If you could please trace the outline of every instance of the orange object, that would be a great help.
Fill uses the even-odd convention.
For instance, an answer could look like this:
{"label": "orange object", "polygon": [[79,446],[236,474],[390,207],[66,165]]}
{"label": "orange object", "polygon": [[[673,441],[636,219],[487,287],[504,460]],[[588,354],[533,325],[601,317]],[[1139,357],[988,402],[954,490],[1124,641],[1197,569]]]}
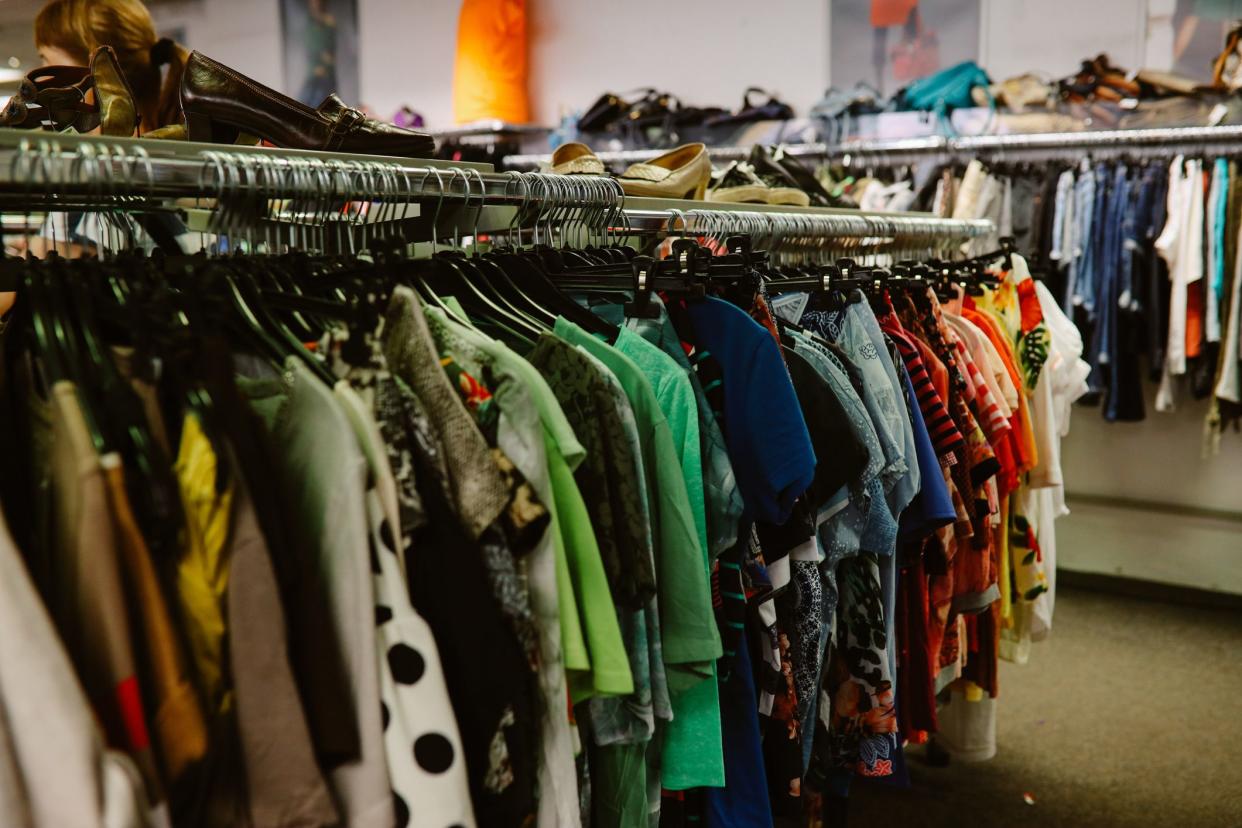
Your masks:
{"label": "orange object", "polygon": [[525,0],[464,0],[460,13],[453,88],[454,116],[458,124],[488,119],[496,119],[515,124],[528,123],[531,117],[527,89],[528,64],[527,51],[527,16]]}
{"label": "orange object", "polygon": [[881,28],[904,25],[909,18],[911,12],[917,8],[919,0],[871,0],[870,17],[871,25],[875,28]]}
{"label": "orange object", "polygon": [[1205,293],[1207,279],[1201,279],[1187,286],[1187,314],[1185,334],[1185,356],[1192,359],[1201,355],[1204,336],[1206,298]]}

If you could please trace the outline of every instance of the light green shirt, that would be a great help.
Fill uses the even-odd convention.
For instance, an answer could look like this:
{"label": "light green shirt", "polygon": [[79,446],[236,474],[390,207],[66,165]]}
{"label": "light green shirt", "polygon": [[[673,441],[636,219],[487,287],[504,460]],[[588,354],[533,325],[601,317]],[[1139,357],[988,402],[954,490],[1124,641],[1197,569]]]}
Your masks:
{"label": "light green shirt", "polygon": [[[556,320],[554,333],[594,355],[614,373],[626,391],[639,426],[648,487],[651,493],[661,636],[674,716],[666,735],[662,758],[664,786],[673,789],[724,785],[724,774],[719,705],[714,662],[723,653],[712,607],[703,513],[701,465],[695,459],[698,508],[692,506],[683,465],[686,456],[699,457],[696,402],[683,371],[670,359],[636,334],[622,328],[617,347],[610,346],[563,317]],[[678,422],[675,429],[670,423],[651,378],[625,351],[637,354],[650,371]]]}

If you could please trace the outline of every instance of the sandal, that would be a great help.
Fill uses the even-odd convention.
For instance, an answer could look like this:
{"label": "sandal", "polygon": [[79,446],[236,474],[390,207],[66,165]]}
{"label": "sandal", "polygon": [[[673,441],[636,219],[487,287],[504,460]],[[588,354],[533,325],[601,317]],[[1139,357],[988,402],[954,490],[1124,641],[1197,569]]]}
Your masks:
{"label": "sandal", "polygon": [[98,47],[92,56],[89,67],[57,66],[44,67],[31,71],[23,80],[18,91],[0,112],[0,127],[20,129],[42,129],[46,131],[88,133],[98,129],[104,136],[131,137],[139,124],[132,93],[111,47]]}

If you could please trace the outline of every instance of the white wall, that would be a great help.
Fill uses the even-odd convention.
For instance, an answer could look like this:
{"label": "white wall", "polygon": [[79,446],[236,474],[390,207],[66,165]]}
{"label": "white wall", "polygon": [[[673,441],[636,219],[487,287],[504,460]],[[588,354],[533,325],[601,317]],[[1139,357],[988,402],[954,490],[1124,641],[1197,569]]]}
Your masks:
{"label": "white wall", "polygon": [[281,29],[279,5],[275,0],[188,0],[184,2],[161,3],[152,9],[159,30],[165,32],[180,28],[184,30],[187,46],[197,48],[217,60],[268,86],[284,90],[281,45]]}
{"label": "white wall", "polygon": [[[1062,460],[1071,514],[1058,522],[1058,567],[1242,594],[1242,522],[1179,512],[1183,509],[1216,511],[1242,517],[1242,434],[1230,431],[1223,436],[1219,455],[1202,456],[1203,425],[1208,403],[1185,398],[1176,413],[1155,413],[1149,385],[1147,419],[1138,423],[1106,423],[1097,409],[1075,408],[1071,431],[1063,445]],[[1072,500],[1074,493],[1159,504],[1159,508],[1137,508]]]}
{"label": "white wall", "polygon": [[460,0],[359,0],[360,86],[364,103],[380,116],[388,117],[405,104],[424,114],[432,127],[452,126],[452,78]]}

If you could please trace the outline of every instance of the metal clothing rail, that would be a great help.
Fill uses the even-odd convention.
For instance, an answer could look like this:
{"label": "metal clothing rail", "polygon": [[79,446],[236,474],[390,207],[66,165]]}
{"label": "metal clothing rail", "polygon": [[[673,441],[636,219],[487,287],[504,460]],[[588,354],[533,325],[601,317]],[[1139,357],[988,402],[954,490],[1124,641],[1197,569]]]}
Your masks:
{"label": "metal clothing rail", "polygon": [[[805,208],[713,204],[700,201],[626,198],[616,179],[599,176],[566,176],[541,173],[493,172],[484,165],[449,164],[445,162],[136,139],[113,139],[0,130],[0,205],[11,211],[78,209],[96,203],[101,210],[167,209],[169,199],[210,200],[225,227],[238,227],[255,218],[293,217],[305,224],[344,223],[373,233],[372,225],[430,217],[430,233],[443,235],[442,217],[455,233],[539,225],[688,232],[750,233],[809,239],[858,239],[873,245],[910,241],[946,243],[990,233],[990,222],[946,220],[919,214],[891,214]],[[371,203],[372,209],[341,212],[343,202]]]}
{"label": "metal clothing rail", "polygon": [[[1211,127],[1180,127],[1097,131],[1009,134],[952,137],[936,136],[922,138],[887,140],[858,139],[837,144],[815,143],[785,145],[784,150],[790,156],[815,160],[831,159],[846,162],[857,160],[881,161],[886,158],[959,157],[989,157],[997,159],[1011,155],[1026,160],[1058,156],[1068,152],[1085,153],[1137,151],[1162,155],[1189,151],[1242,152],[1242,124]],[[606,165],[622,165],[651,160],[668,150],[637,150],[596,153]],[[550,163],[551,155],[511,155],[502,160],[507,169],[532,169]],[[750,147],[708,147],[712,160],[724,162],[743,159],[750,153]]]}

